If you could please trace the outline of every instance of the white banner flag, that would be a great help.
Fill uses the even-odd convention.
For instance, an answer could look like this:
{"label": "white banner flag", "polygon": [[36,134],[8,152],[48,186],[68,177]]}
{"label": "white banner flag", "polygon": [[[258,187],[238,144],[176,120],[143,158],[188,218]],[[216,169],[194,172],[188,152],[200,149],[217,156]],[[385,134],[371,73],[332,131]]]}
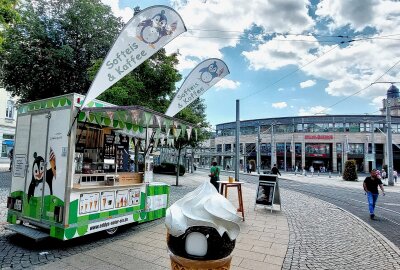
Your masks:
{"label": "white banner flag", "polygon": [[143,10],[134,16],[125,26],[107,55],[102,65],[90,87],[81,108],[83,108],[90,102],[142,63],[149,58],[173,39],[187,30],[179,14],[171,8],[166,6],[153,6]]}
{"label": "white banner flag", "polygon": [[195,67],[188,75],[172,101],[165,114],[172,117],[199,97],[211,87],[228,74],[229,74],[229,70],[226,64],[222,60],[214,58],[212,58],[202,62]]}

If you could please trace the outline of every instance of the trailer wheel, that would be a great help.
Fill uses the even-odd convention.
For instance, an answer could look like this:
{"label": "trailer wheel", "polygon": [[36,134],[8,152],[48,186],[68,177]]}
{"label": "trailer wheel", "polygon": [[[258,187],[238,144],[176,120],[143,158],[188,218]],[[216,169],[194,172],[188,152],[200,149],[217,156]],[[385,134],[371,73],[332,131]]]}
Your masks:
{"label": "trailer wheel", "polygon": [[113,235],[117,232],[118,228],[119,227],[113,227],[115,228],[111,228],[104,231],[109,235]]}

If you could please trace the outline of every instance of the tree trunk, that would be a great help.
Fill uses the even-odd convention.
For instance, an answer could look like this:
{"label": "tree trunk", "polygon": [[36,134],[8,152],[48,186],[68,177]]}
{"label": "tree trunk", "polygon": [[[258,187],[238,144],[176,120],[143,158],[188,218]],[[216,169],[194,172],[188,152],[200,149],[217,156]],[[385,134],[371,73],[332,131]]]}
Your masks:
{"label": "tree trunk", "polygon": [[182,149],[179,145],[178,149],[177,160],[176,169],[177,167],[176,174],[176,186],[178,186],[179,182],[180,165],[180,161],[181,149]]}

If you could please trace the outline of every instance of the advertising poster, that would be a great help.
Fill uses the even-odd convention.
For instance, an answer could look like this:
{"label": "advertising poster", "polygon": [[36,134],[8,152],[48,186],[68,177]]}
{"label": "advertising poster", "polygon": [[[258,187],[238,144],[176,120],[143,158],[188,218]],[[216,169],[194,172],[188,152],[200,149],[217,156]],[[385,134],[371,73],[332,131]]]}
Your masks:
{"label": "advertising poster", "polygon": [[168,197],[167,194],[161,194],[163,195],[159,195],[149,196],[147,197],[147,201],[146,210],[149,211],[153,211],[158,210],[163,208],[167,208]]}
{"label": "advertising poster", "polygon": [[101,211],[105,210],[109,210],[114,208],[115,199],[115,195],[114,191],[103,191],[105,192],[101,192],[101,203],[100,207]]}
{"label": "advertising poster", "polygon": [[129,192],[129,205],[139,205],[140,203],[140,198],[141,190],[140,188],[136,188],[134,189],[130,189]]}
{"label": "advertising poster", "polygon": [[256,204],[271,205],[272,205],[272,203],[274,191],[275,184],[274,183],[270,183],[262,182],[260,180],[257,191]]}
{"label": "advertising poster", "polygon": [[95,192],[97,193],[85,193],[80,195],[79,208],[79,213],[81,214],[85,214],[99,211],[99,193]]}
{"label": "advertising poster", "polygon": [[115,201],[116,208],[120,208],[128,206],[128,190],[117,190],[116,193],[116,203]]}

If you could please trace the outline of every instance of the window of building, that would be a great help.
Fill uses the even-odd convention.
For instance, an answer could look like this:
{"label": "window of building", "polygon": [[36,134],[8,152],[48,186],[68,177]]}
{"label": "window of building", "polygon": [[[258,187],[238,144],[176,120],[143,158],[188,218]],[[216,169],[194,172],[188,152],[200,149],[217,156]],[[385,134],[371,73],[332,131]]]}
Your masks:
{"label": "window of building", "polygon": [[226,152],[230,152],[232,149],[232,145],[230,144],[225,144],[225,150]]}
{"label": "window of building", "polygon": [[336,152],[338,153],[342,152],[342,143],[337,143],[336,146]]}
{"label": "window of building", "polygon": [[358,123],[349,123],[349,131],[352,132],[360,132],[360,124]]}
{"label": "window of building", "polygon": [[3,134],[2,148],[1,153],[1,157],[5,158],[8,157],[8,154],[10,150],[14,147],[14,135],[7,134]]}
{"label": "window of building", "polygon": [[364,154],[364,144],[349,143],[349,154],[356,154],[361,155],[359,154]]}
{"label": "window of building", "polygon": [[222,144],[217,144],[217,152],[222,152]]}
{"label": "window of building", "polygon": [[344,127],[343,123],[335,123],[335,131],[338,132],[344,132]]}
{"label": "window of building", "polygon": [[256,128],[257,127],[241,127],[240,130],[241,135],[246,135],[255,134],[257,133]]}
{"label": "window of building", "polygon": [[295,127],[295,132],[303,132],[303,124],[297,124]]}
{"label": "window of building", "polygon": [[13,119],[14,115],[14,101],[10,100],[7,101],[6,114],[6,118]]}

